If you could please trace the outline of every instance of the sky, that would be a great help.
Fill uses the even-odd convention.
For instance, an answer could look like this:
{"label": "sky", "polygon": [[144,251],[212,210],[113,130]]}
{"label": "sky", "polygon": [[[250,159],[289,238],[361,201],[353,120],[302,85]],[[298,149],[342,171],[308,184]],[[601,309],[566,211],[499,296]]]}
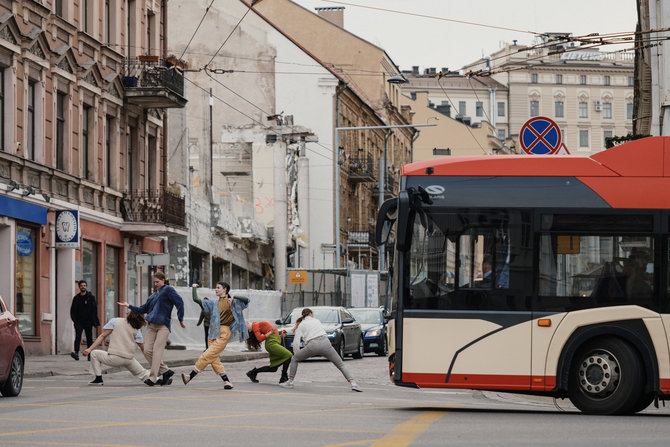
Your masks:
{"label": "sky", "polygon": [[[408,70],[417,64],[422,69],[427,67],[448,68],[455,71],[467,64],[493,52],[516,39],[520,45],[533,45],[534,33],[547,32],[568,32],[578,35],[594,33],[633,32],[637,26],[636,0],[563,0],[552,2],[544,0],[347,0],[343,2],[319,0],[292,0],[307,8],[344,6],[344,28],[370,42],[383,48],[401,70]],[[518,32],[457,23],[424,17],[413,16],[358,7],[352,4],[478,23],[529,32]],[[605,46],[602,51],[616,50],[624,47]]]}

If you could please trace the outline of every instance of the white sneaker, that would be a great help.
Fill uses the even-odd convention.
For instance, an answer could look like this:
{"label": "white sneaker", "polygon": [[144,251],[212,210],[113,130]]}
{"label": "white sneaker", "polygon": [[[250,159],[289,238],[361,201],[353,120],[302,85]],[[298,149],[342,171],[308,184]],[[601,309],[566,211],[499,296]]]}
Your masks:
{"label": "white sneaker", "polygon": [[351,387],[352,391],[361,392],[362,392],[362,390],[357,383],[358,382],[353,381],[349,383],[351,383]]}
{"label": "white sneaker", "polygon": [[279,384],[281,387],[289,389],[293,389],[294,388],[294,384],[292,380],[289,380],[285,382]]}

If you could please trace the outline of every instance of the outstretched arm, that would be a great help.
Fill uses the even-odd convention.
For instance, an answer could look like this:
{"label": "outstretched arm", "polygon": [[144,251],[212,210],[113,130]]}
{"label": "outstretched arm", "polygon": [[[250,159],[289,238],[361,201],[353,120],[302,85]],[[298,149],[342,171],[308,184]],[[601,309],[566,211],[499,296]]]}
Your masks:
{"label": "outstretched arm", "polygon": [[102,331],[102,332],[92,344],[92,345],[82,352],[86,356],[90,354],[92,350],[93,350],[103,342],[107,336],[109,336],[112,332],[112,330],[106,329]]}

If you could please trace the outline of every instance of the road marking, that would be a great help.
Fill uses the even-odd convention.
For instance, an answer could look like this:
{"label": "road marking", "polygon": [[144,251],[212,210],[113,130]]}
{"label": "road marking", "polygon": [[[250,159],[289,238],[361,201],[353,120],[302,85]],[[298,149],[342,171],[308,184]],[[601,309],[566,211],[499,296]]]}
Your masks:
{"label": "road marking", "polygon": [[397,426],[384,437],[375,442],[371,447],[404,447],[408,446],[417,438],[427,430],[429,426],[439,419],[444,415],[445,411],[426,411]]}

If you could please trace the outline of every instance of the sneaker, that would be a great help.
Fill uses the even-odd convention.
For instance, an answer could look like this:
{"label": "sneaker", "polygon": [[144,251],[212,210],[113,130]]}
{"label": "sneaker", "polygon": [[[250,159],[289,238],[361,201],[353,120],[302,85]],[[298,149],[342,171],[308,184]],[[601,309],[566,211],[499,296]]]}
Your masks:
{"label": "sneaker", "polygon": [[173,370],[170,369],[163,374],[162,377],[161,385],[169,385],[173,382],[172,381],[171,377],[175,374]]}
{"label": "sneaker", "polygon": [[285,382],[289,380],[288,377],[284,376],[282,376],[279,381],[280,384]]}
{"label": "sneaker", "polygon": [[87,384],[90,386],[103,386],[103,381],[101,376],[96,376],[96,378],[92,381]]}
{"label": "sneaker", "polygon": [[289,389],[293,389],[294,388],[294,384],[292,380],[288,380],[279,384],[281,387]]}
{"label": "sneaker", "polygon": [[148,386],[152,387],[157,384],[153,382],[149,379],[147,379],[143,382]]}
{"label": "sneaker", "polygon": [[362,390],[357,383],[358,382],[352,381],[351,383],[351,387],[352,391],[361,392],[362,392]]}
{"label": "sneaker", "polygon": [[246,373],[246,374],[250,380],[254,383],[259,383],[259,382],[256,377],[257,375],[254,370],[251,370]]}
{"label": "sneaker", "polygon": [[231,382],[224,380],[224,389],[229,390],[234,388]]}
{"label": "sneaker", "polygon": [[79,361],[79,356],[78,352],[71,352],[70,356],[74,359],[74,360]]}
{"label": "sneaker", "polygon": [[186,385],[190,380],[190,376],[188,374],[182,373],[181,375],[184,385]]}

